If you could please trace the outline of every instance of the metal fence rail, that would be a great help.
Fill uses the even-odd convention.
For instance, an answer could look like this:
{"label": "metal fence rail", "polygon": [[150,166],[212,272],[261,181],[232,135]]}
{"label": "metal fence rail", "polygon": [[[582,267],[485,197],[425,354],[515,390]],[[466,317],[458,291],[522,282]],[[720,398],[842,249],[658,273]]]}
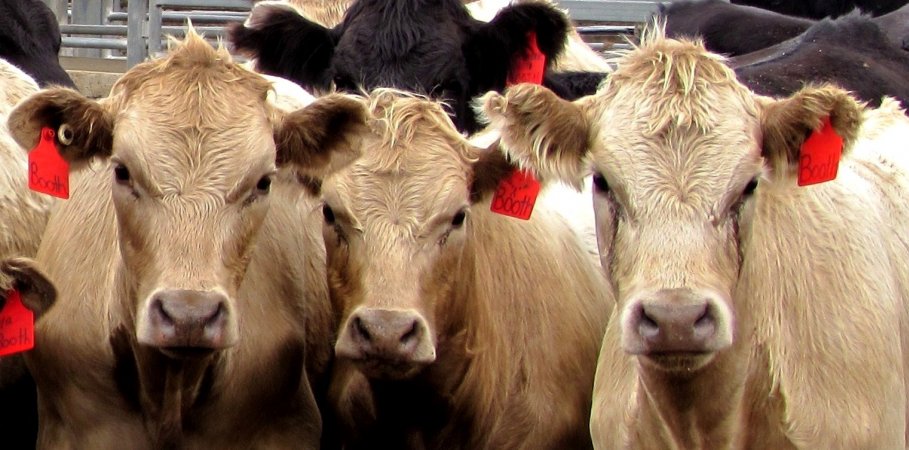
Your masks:
{"label": "metal fence rail", "polygon": [[[159,52],[163,46],[163,36],[167,34],[182,36],[185,32],[187,20],[191,20],[195,28],[213,40],[223,36],[226,23],[244,21],[252,5],[252,0],[44,0],[57,15],[63,37],[64,56],[71,56],[125,60],[126,66],[130,67]],[[648,19],[657,10],[659,3],[669,3],[671,0],[554,0],[560,8],[567,9],[572,19],[581,23],[588,22],[607,23],[611,25],[582,26],[578,29],[582,36],[605,35],[635,35],[635,25]],[[602,49],[605,44],[592,42],[594,49]]]}

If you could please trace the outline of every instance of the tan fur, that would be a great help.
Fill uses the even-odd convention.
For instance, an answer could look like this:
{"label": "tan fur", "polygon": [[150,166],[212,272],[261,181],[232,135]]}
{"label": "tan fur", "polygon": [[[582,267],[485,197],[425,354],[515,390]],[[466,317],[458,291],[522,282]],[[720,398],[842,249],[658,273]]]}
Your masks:
{"label": "tan fur", "polygon": [[[312,170],[306,154],[324,151],[325,119],[286,121],[291,115],[268,102],[270,82],[234,64],[224,49],[215,50],[192,31],[167,57],[138,65],[117,81],[109,97],[97,103],[60,88],[30,97],[13,112],[9,121],[22,143],[34,140],[34,131],[49,119],[73,125],[76,138],[70,158],[84,168],[72,174],[70,199],[53,213],[37,258],[60,290],[58,304],[37,324],[37,348],[26,357],[40,390],[40,448],[134,448],[318,448],[321,420],[310,382],[319,383],[328,367],[332,329],[324,271],[324,254],[318,235],[319,217],[314,200],[306,197],[292,172]],[[224,293],[228,316],[236,322],[236,344],[197,358],[174,359],[152,347],[139,344],[151,297],[163,289],[191,289]],[[363,105],[339,95],[314,103],[339,119],[338,128],[362,115]],[[274,144],[282,132],[302,136],[299,142]],[[115,165],[129,169],[129,181],[114,181]],[[269,193],[258,187],[266,176],[275,177]],[[320,162],[336,168],[342,164],[323,154]],[[290,170],[274,173],[280,159]],[[336,110],[324,105],[343,104]]]}
{"label": "tan fur", "polygon": [[[427,320],[436,352],[436,361],[404,380],[401,388],[391,391],[378,380],[371,383],[354,367],[339,365],[332,402],[347,427],[341,435],[374,446],[395,445],[399,448],[582,448],[591,445],[586,427],[593,364],[611,301],[602,279],[573,232],[559,215],[538,205],[529,222],[490,213],[489,196],[476,192],[479,203],[470,203],[472,173],[486,158],[458,134],[440,104],[382,89],[371,96],[372,134],[363,139],[368,150],[360,160],[323,183],[323,197],[336,216],[336,225],[326,225],[324,233],[328,252],[330,287],[342,324],[356,307],[383,307],[418,311]],[[470,209],[464,227],[451,226],[452,217],[463,208]],[[394,444],[368,439],[377,428],[392,435]],[[387,411],[394,404],[400,415]]]}
{"label": "tan fur", "polygon": [[348,8],[353,2],[353,0],[267,0],[257,2],[255,7],[260,7],[257,5],[286,5],[294,9],[301,15],[314,22],[327,28],[332,28],[341,23]]}
{"label": "tan fur", "polygon": [[41,236],[44,230],[50,210],[55,201],[52,197],[34,192],[28,189],[28,175],[27,152],[14,141],[6,125],[6,120],[14,106],[22,99],[38,91],[38,86],[30,77],[14,66],[0,59],[0,258],[15,256],[34,256],[37,251]]}
{"label": "tan fur", "polygon": [[[550,142],[541,148],[516,144],[506,149],[545,174],[572,174],[576,164],[583,164],[602,176],[609,191],[594,194],[601,261],[617,294],[617,310],[606,331],[598,365],[591,430],[597,448],[702,449],[741,448],[806,449],[907,448],[907,360],[903,350],[909,342],[909,270],[907,266],[907,158],[901,149],[909,133],[909,119],[890,101],[877,111],[867,111],[840,89],[831,86],[807,87],[786,100],[757,97],[736,81],[722,57],[708,53],[701,43],[666,39],[658,27],[647,32],[639,47],[628,53],[598,93],[571,106],[586,112],[590,145],[586,152],[559,152],[559,140],[538,135],[572,125],[550,123],[543,115],[554,118],[574,117],[577,112],[541,111],[522,129],[517,121],[510,100],[526,98],[528,104],[548,101],[545,94],[522,85],[511,89],[503,97],[487,96],[486,111],[503,132],[503,142]],[[656,289],[684,288],[710,289],[729,311],[734,337],[731,346],[706,355],[686,358],[676,369],[660,368],[650,357],[630,355],[624,351],[629,305]],[[836,181],[798,188],[795,167],[802,142],[828,116],[846,144]],[[752,196],[742,194],[751,179],[759,180]],[[581,155],[577,161],[565,160],[564,155]]]}

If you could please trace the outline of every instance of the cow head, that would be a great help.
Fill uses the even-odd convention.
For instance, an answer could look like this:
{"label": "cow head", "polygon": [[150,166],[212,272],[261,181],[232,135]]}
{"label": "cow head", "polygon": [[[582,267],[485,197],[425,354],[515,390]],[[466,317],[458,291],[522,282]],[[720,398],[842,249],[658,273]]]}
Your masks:
{"label": "cow head", "polygon": [[347,139],[350,130],[365,126],[365,110],[361,102],[339,95],[326,96],[306,108],[291,112],[280,111],[266,101],[271,84],[234,63],[223,49],[216,50],[192,32],[185,41],[164,59],[143,63],[130,70],[115,85],[109,98],[96,102],[66,88],[43,91],[21,102],[9,118],[9,129],[23,148],[33,148],[43,126],[58,130],[60,154],[77,170],[98,159],[95,169],[110,172],[109,188],[117,225],[122,263],[117,272],[119,305],[139,344],[162,349],[169,355],[197,354],[234,345],[238,338],[238,319],[235,309],[235,297],[246,270],[253,240],[269,209],[269,192],[277,169],[284,167],[309,176],[324,176],[357,157],[360,147]]}
{"label": "cow head", "polygon": [[588,172],[593,171],[594,204],[601,262],[617,294],[623,350],[664,371],[691,371],[707,365],[716,353],[730,346],[736,334],[734,295],[756,203],[768,200],[775,191],[799,189],[795,180],[802,142],[828,116],[848,149],[855,137],[862,107],[844,91],[833,87],[807,87],[791,97],[778,100],[757,97],[740,84],[720,56],[708,53],[701,44],[664,39],[659,32],[645,38],[641,46],[625,57],[598,93],[569,104],[540,87],[525,85],[513,87],[504,95],[488,94],[483,109],[494,126],[502,131],[502,146],[521,165],[535,170],[540,177],[560,179],[576,185]]}
{"label": "cow head", "polygon": [[489,24],[472,18],[460,0],[437,0],[429,2],[410,0],[359,0],[350,7],[343,23],[332,29],[327,29],[302,17],[290,7],[275,5],[260,6],[254,9],[246,25],[236,24],[229,29],[230,40],[237,50],[256,60],[257,70],[291,79],[309,89],[325,91],[334,86],[339,90],[356,92],[383,87],[405,89],[447,100],[452,106],[455,122],[461,130],[474,131],[477,123],[468,102],[475,95],[494,89],[502,89],[514,62],[529,50],[528,32],[535,31],[540,51],[546,56],[547,63],[555,59],[563,48],[569,23],[564,14],[552,5],[534,2],[505,7]]}
{"label": "cow head", "polygon": [[455,275],[461,269],[471,223],[470,206],[496,188],[496,179],[506,175],[510,166],[500,152],[482,152],[468,143],[457,131],[439,103],[380,89],[371,97],[372,132],[364,137],[364,146],[370,150],[352,166],[324,180],[322,187],[325,244],[327,251],[329,282],[335,307],[341,316],[341,327],[335,349],[338,357],[351,360],[369,377],[401,379],[413,375],[436,359],[438,346],[463,329],[464,301],[457,301],[467,287],[453,283]]}

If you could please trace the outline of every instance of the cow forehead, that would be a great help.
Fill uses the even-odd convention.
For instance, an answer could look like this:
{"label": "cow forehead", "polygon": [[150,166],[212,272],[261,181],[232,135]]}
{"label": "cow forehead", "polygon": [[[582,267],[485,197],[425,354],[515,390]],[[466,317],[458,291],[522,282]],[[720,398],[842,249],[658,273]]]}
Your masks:
{"label": "cow forehead", "polygon": [[620,65],[616,76],[611,75],[606,88],[598,94],[597,101],[591,109],[594,132],[592,159],[597,169],[624,184],[630,196],[639,198],[649,193],[662,193],[687,201],[702,200],[705,207],[728,189],[730,180],[740,176],[752,177],[759,168],[760,119],[757,104],[751,93],[736,81],[733,74],[718,57],[707,53],[701,46],[671,41],[661,47],[640,49]]}

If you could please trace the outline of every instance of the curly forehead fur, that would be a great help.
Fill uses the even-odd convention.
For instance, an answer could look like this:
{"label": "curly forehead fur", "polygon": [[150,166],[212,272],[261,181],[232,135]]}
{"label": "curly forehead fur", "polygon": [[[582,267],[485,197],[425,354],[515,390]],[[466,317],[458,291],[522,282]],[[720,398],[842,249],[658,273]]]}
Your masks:
{"label": "curly forehead fur", "polygon": [[694,127],[705,132],[716,120],[711,103],[718,87],[727,87],[736,91],[744,97],[749,92],[737,82],[735,74],[727,65],[723,56],[709,52],[701,41],[666,39],[664,26],[655,23],[645,29],[639,43],[619,60],[617,70],[608,77],[601,91],[610,96],[615,95],[614,85],[631,85],[637,87],[636,97],[647,103],[646,107],[652,108],[650,132],[657,133],[670,125]]}
{"label": "curly forehead fur", "polygon": [[370,123],[371,129],[378,139],[378,145],[370,149],[366,157],[370,159],[370,166],[379,171],[388,172],[396,172],[402,170],[406,160],[423,160],[424,155],[432,161],[451,153],[452,146],[457,150],[457,154],[464,163],[476,160],[466,139],[459,133],[439,102],[431,100],[426,97],[393,89],[377,89],[372,92],[369,98],[369,110],[372,116]]}
{"label": "curly forehead fur", "polygon": [[[226,49],[221,45],[216,50],[190,27],[185,39],[181,41],[171,40],[169,53],[166,57],[145,62],[135,67],[118,80],[112,89],[111,97],[119,98],[121,103],[141,91],[145,92],[176,93],[187,102],[196,102],[213,97],[222,99],[228,103],[236,101],[241,90],[252,94],[255,101],[264,101],[270,86],[267,80],[235,63]],[[193,91],[199,92],[199,96],[178,94]],[[223,90],[224,84],[229,84],[230,90]]]}

